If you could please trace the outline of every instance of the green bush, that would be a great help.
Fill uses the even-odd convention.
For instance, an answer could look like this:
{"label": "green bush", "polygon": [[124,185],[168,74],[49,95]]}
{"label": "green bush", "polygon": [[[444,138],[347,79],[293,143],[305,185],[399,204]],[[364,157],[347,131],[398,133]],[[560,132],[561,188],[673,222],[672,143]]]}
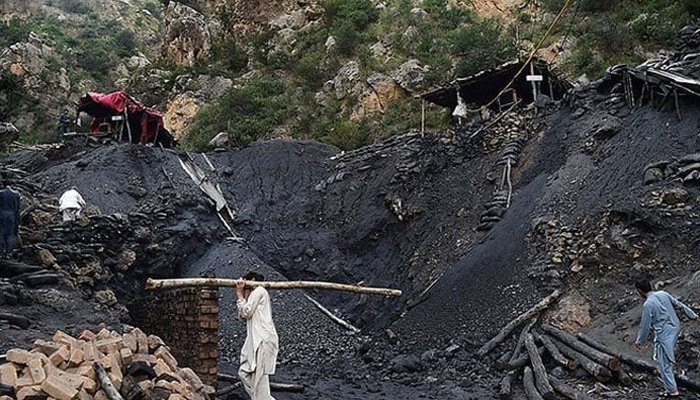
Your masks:
{"label": "green bush", "polygon": [[120,29],[115,38],[116,46],[116,51],[118,55],[122,57],[131,56],[137,53],[137,42],[135,36],[131,31],[124,29]]}
{"label": "green bush", "polygon": [[317,90],[321,88],[325,82],[331,77],[329,72],[324,67],[324,53],[321,49],[317,51],[306,53],[294,64],[293,69],[294,74],[309,88],[313,90]]}
{"label": "green bush", "polygon": [[286,87],[283,81],[268,77],[262,77],[251,81],[241,89],[232,88],[214,104],[201,110],[188,130],[188,140],[183,146],[197,151],[206,149],[210,140],[218,133],[224,131],[229,133],[230,142],[232,146],[242,146],[265,136],[277,127],[284,123],[289,114],[289,99],[286,95]]}
{"label": "green bush", "polygon": [[0,23],[0,47],[7,47],[15,43],[27,40],[31,31],[35,30],[38,27],[32,23],[15,18],[14,18],[5,23]]}
{"label": "green bush", "polygon": [[485,20],[467,27],[459,28],[452,33],[449,38],[451,54],[458,57],[457,76],[468,76],[483,70],[494,68],[506,62],[514,60],[518,55],[518,47],[513,39],[503,35],[503,28],[493,20]]}
{"label": "green bush", "polygon": [[364,37],[364,32],[370,24],[378,20],[379,12],[370,0],[324,0],[323,7],[325,11],[324,18],[328,31],[336,40],[336,49],[340,54],[347,55],[353,54],[355,47],[361,42]]}
{"label": "green bush", "polygon": [[369,144],[370,132],[367,126],[347,120],[330,120],[316,127],[314,134],[317,140],[331,144],[343,150],[349,150],[356,149],[365,145]]}
{"label": "green bush", "polygon": [[62,10],[70,13],[79,14],[86,14],[91,13],[92,9],[86,2],[79,0],[60,0],[59,6]]}
{"label": "green bush", "polygon": [[0,70],[0,121],[9,121],[21,111],[24,104],[32,103],[21,81],[16,76],[5,70]]}
{"label": "green bush", "polygon": [[218,60],[223,64],[225,68],[234,73],[240,72],[246,68],[248,64],[248,57],[245,49],[238,46],[234,38],[230,37],[214,45],[212,49],[212,56],[213,60]]}

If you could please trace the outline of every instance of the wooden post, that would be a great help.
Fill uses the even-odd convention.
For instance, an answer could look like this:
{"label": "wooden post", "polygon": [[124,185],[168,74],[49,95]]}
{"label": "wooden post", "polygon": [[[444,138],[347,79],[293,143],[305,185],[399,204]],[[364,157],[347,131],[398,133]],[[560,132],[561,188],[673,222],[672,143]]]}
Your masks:
{"label": "wooden post", "polygon": [[[647,371],[647,372],[656,373],[658,366],[653,363],[643,359],[630,356],[620,351],[616,351],[591,337],[585,334],[579,333],[578,338],[601,351],[617,356],[625,363],[639,369]],[[695,390],[700,390],[700,383],[679,375],[675,376],[678,385]]]}
{"label": "wooden post", "polygon": [[[251,288],[261,286],[268,289],[322,289],[344,291],[365,294],[369,294],[391,296],[402,296],[402,291],[397,289],[377,288],[317,281],[291,281],[283,282],[261,281],[243,281],[246,287]],[[197,278],[165,279],[159,280],[148,278],[146,284],[146,289],[152,290],[157,289],[199,286],[220,287],[235,287],[238,280],[234,279],[210,278]]]}
{"label": "wooden post", "polygon": [[555,400],[556,396],[553,388],[549,382],[547,377],[547,373],[536,347],[532,334],[527,334],[525,341],[525,346],[529,355],[535,378],[535,385],[538,391],[542,396],[544,398],[548,400]]}
{"label": "wooden post", "polygon": [[612,377],[611,371],[607,368],[595,362],[589,358],[556,339],[552,339],[552,341],[565,356],[574,360],[585,370],[591,374],[597,380],[604,383],[610,381]]}
{"label": "wooden post", "polygon": [[107,396],[111,400],[123,400],[123,399],[118,390],[114,386],[105,370],[103,365],[99,362],[95,362],[93,365],[93,368],[100,382],[102,388]]}
{"label": "wooden post", "polygon": [[[533,94],[533,102],[534,104],[537,100],[537,88],[536,83],[535,81],[531,81],[532,88]],[[534,66],[533,62],[531,60],[530,65],[530,75],[535,75]]]}
{"label": "wooden post", "polygon": [[125,106],[124,112],[124,116],[128,134],[129,139],[129,143],[132,143],[132,135],[128,118],[128,107]]}
{"label": "wooden post", "polygon": [[526,395],[529,400],[543,400],[543,398],[537,390],[535,386],[534,376],[532,370],[529,366],[525,366],[523,374],[523,384]]}
{"label": "wooden post", "polygon": [[538,333],[534,332],[533,337],[543,345],[553,359],[559,364],[565,367],[570,370],[576,369],[578,365],[576,362],[565,357],[554,344],[546,335],[541,335]]}
{"label": "wooden post", "polygon": [[600,351],[576,339],[576,337],[570,334],[550,325],[543,325],[542,329],[549,334],[557,338],[569,346],[593,360],[607,367],[612,371],[617,371],[620,366],[620,359],[614,356]]}
{"label": "wooden post", "polygon": [[499,344],[518,326],[549,306],[552,303],[561,295],[561,291],[557,289],[534,306],[511,321],[503,328],[499,332],[496,336],[483,345],[476,353],[477,357],[482,357],[495,348]]}
{"label": "wooden post", "polygon": [[555,390],[567,398],[571,400],[596,400],[596,399],[584,392],[582,392],[563,382],[551,375],[549,375],[550,381]]}
{"label": "wooden post", "polygon": [[425,99],[422,99],[421,108],[421,135],[424,135],[425,127]]}
{"label": "wooden post", "polygon": [[513,371],[509,371],[500,382],[499,398],[504,399],[510,399],[512,395],[512,384],[515,372]]}
{"label": "wooden post", "polygon": [[532,327],[536,322],[539,316],[535,316],[529,323],[525,325],[521,332],[517,343],[509,360],[515,360],[520,355],[525,339],[527,335],[530,331]]}

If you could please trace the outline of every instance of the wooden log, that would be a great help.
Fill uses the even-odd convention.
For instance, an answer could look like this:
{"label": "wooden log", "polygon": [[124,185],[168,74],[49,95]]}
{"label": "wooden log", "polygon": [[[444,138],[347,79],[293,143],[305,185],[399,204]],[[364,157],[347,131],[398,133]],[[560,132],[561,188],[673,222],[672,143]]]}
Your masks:
{"label": "wooden log", "polygon": [[100,362],[96,362],[93,364],[93,368],[100,382],[101,386],[107,396],[111,400],[123,400],[122,396],[112,383],[102,364]]}
{"label": "wooden log", "polygon": [[[402,291],[395,289],[366,287],[328,282],[314,281],[294,281],[282,282],[264,281],[260,282],[256,281],[244,281],[246,287],[251,288],[261,286],[268,289],[320,289],[344,291],[365,294],[369,294],[391,296],[402,296]],[[198,286],[221,287],[235,287],[238,279],[206,278],[159,279],[148,278],[146,284],[146,289],[152,290],[159,289]]]}
{"label": "wooden log", "polygon": [[242,384],[241,382],[236,382],[231,385],[224,388],[222,388],[218,389],[216,393],[216,397],[221,399],[225,398],[228,394],[232,392],[243,385]]}
{"label": "wooden log", "polygon": [[573,349],[557,339],[551,338],[550,339],[565,356],[574,360],[585,370],[591,374],[596,380],[603,383],[611,380],[612,376],[612,372],[607,368],[595,362],[581,353]]}
{"label": "wooden log", "polygon": [[547,377],[547,373],[533,338],[532,334],[527,334],[524,343],[529,356],[535,378],[535,385],[539,393],[547,400],[556,400],[556,395],[553,388],[549,382]]}
{"label": "wooden log", "polygon": [[631,376],[627,373],[623,367],[619,367],[621,368],[619,370],[614,372],[615,377],[619,380],[618,381],[625,386],[631,386],[633,382],[633,380]]}
{"label": "wooden log", "polygon": [[514,371],[510,371],[502,378],[499,385],[500,387],[499,394],[499,398],[504,399],[508,399],[512,398],[512,384],[515,373]]}
{"label": "wooden log", "polygon": [[272,391],[296,392],[303,392],[305,387],[300,384],[285,383],[275,382],[270,382],[270,387]]}
{"label": "wooden log", "polygon": [[305,295],[306,298],[313,304],[323,313],[327,316],[333,321],[347,329],[353,332],[358,333],[360,332],[360,329],[345,321],[335,315],[329,310],[323,306],[318,302],[309,296]]}
{"label": "wooden log", "polygon": [[542,335],[536,332],[533,332],[533,337],[543,345],[554,361],[570,370],[575,370],[578,366],[577,362],[564,356],[554,344],[546,335]]}
{"label": "wooden log", "polygon": [[555,337],[577,351],[587,356],[587,357],[608,368],[612,371],[617,371],[620,367],[620,359],[614,356],[598,350],[578,340],[576,337],[553,326],[544,324],[546,325],[542,325],[542,329],[549,334]]}
{"label": "wooden log", "polygon": [[[242,384],[239,377],[223,373],[219,373],[216,377],[220,380],[232,383],[232,385],[221,390],[217,391],[217,396],[221,396],[224,394],[229,393],[234,389],[241,386]],[[271,390],[277,391],[296,392],[304,392],[305,386],[301,384],[287,383],[274,382],[270,382],[270,386]],[[227,389],[232,389],[228,391],[222,392]]]}
{"label": "wooden log", "polygon": [[523,374],[523,380],[524,390],[526,395],[529,400],[543,400],[543,398],[537,390],[535,385],[534,376],[532,370],[529,366],[525,366]]}
{"label": "wooden log", "polygon": [[[650,361],[632,356],[620,351],[615,350],[587,335],[580,333],[577,336],[583,341],[601,351],[604,351],[619,357],[621,361],[636,368],[649,372],[654,373],[658,370],[658,365]],[[695,381],[684,376],[677,375],[675,378],[678,385],[687,388],[700,391],[700,382]]]}
{"label": "wooden log", "polygon": [[530,332],[533,325],[538,321],[539,315],[535,315],[523,328],[519,336],[518,340],[511,356],[511,360],[513,360],[520,356],[526,335]]}
{"label": "wooden log", "polygon": [[9,313],[0,313],[0,320],[5,320],[9,322],[13,325],[17,326],[23,329],[29,328],[31,324],[31,320],[23,316],[15,314]]}
{"label": "wooden log", "polygon": [[497,360],[496,361],[496,368],[501,371],[509,369],[508,367],[508,363],[512,360],[512,356],[513,352],[507,351]]}
{"label": "wooden log", "polygon": [[[516,370],[520,369],[529,364],[529,356],[527,352],[526,352],[520,356],[516,359],[508,362],[507,365],[507,369]],[[544,354],[545,349],[543,347],[539,347],[538,352],[540,356]]]}
{"label": "wooden log", "polygon": [[540,312],[545,309],[561,295],[561,291],[557,289],[548,296],[543,299],[528,310],[509,322],[509,323],[500,330],[498,334],[486,343],[475,353],[477,357],[483,357],[497,346],[517,327],[521,324],[530,319]]}
{"label": "wooden log", "polygon": [[571,400],[598,400],[584,392],[578,390],[555,377],[549,374],[550,381],[555,390],[563,396]]}

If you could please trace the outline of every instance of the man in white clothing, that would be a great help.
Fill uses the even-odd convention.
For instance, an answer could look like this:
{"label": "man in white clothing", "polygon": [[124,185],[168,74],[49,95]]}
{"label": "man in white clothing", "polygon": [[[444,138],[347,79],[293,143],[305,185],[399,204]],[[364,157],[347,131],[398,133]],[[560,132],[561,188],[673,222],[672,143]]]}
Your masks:
{"label": "man in white clothing", "polygon": [[[236,282],[237,307],[239,319],[246,322],[247,328],[247,336],[241,351],[239,372],[238,373],[246,391],[250,396],[252,400],[274,400],[270,393],[269,375],[274,375],[279,345],[276,329],[272,317],[270,298],[266,289],[260,286],[253,288],[246,288],[244,281],[240,280]],[[242,279],[252,281],[264,281],[264,276],[256,271],[248,271]]]}
{"label": "man in white clothing", "polygon": [[86,204],[83,198],[77,190],[76,186],[72,186],[69,190],[63,193],[59,200],[59,209],[63,214],[63,222],[74,221],[82,215],[82,211]]}

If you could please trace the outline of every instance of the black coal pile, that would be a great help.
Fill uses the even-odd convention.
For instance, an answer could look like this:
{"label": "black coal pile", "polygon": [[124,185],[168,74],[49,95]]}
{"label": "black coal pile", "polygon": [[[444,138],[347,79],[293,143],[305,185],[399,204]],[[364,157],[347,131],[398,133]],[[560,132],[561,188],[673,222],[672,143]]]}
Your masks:
{"label": "black coal pile", "polygon": [[[142,292],[146,278],[214,276],[232,279],[255,267],[273,280],[317,280],[401,289],[405,295],[398,299],[324,291],[273,291],[271,300],[282,344],[277,379],[306,385],[305,393],[276,393],[277,399],[396,399],[401,398],[496,399],[504,373],[494,367],[518,346],[518,334],[510,335],[481,358],[473,356],[503,326],[556,289],[563,293],[530,328],[542,336],[541,321],[571,332],[586,331],[618,351],[649,360],[649,354],[631,348],[641,304],[628,281],[643,274],[697,308],[700,295],[697,282],[700,194],[694,175],[700,148],[698,98],[685,90],[664,100],[665,82],[635,83],[634,69],[617,69],[592,84],[570,91],[564,101],[510,111],[494,121],[470,123],[455,131],[423,134],[412,132],[348,153],[320,143],[282,140],[256,143],[240,149],[208,154],[189,154],[130,144],[96,147],[75,140],[61,146],[24,149],[2,158],[2,179],[23,194],[21,240],[15,260],[0,263],[0,311],[16,316],[0,325],[1,348],[20,347],[59,329],[72,334],[86,329],[126,331],[129,320],[125,304]],[[631,370],[631,381],[615,380],[600,386],[585,370],[556,371],[556,377],[592,396],[637,399],[660,389],[645,370]],[[234,374],[245,330],[236,319],[232,291],[222,289],[220,370]],[[697,361],[700,328],[692,325],[681,337],[678,368],[690,379],[700,380]],[[55,200],[74,184],[89,204],[85,217],[74,223],[61,224]],[[218,216],[214,203],[182,167],[193,164],[221,193],[232,213]],[[690,55],[695,34],[685,33],[680,52],[664,66],[680,62],[689,76],[697,64]],[[327,318],[306,295],[363,331],[354,334]],[[522,373],[513,374],[513,397],[523,396]],[[555,361],[544,356],[544,366],[551,371]],[[241,390],[228,394],[232,400],[243,395]]]}

